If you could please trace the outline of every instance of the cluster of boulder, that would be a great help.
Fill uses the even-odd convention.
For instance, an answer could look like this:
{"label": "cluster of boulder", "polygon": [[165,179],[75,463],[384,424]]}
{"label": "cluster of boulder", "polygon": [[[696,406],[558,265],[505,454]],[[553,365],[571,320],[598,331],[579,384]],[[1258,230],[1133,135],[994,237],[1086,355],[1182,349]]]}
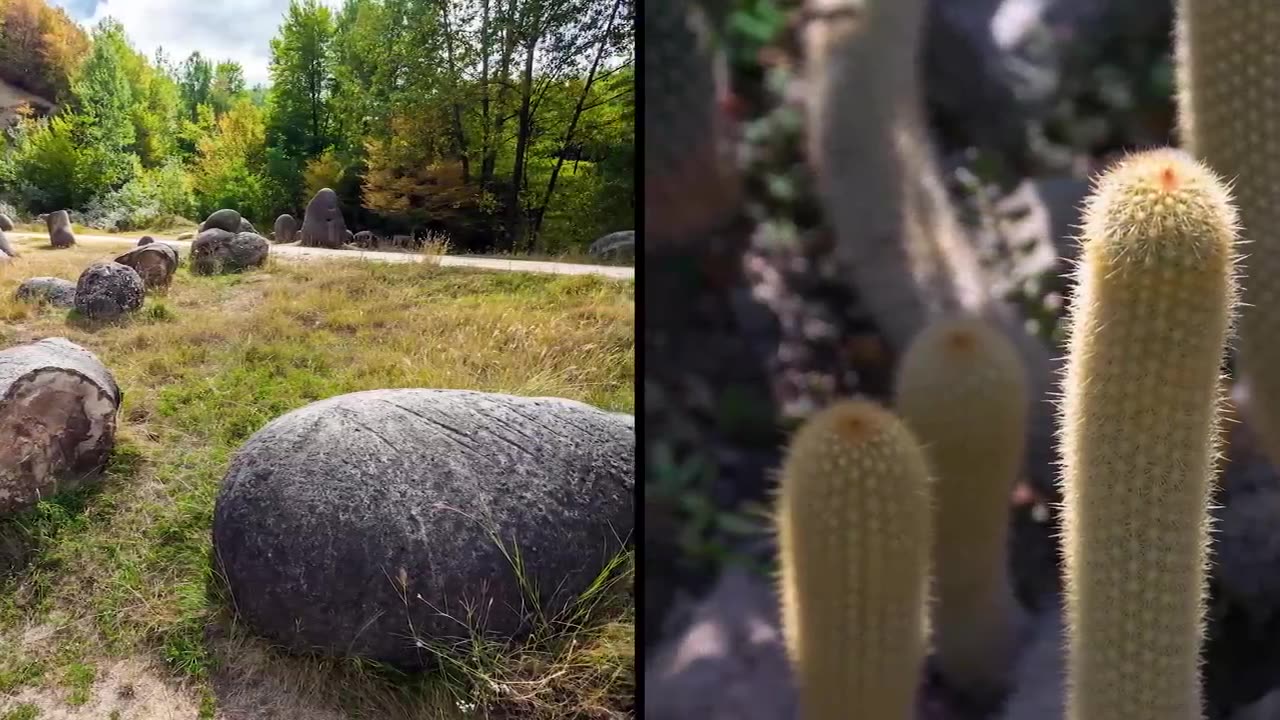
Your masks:
{"label": "cluster of boulder", "polygon": [[[453,390],[399,389],[351,393],[316,402],[274,419],[251,437],[233,457],[217,496],[213,520],[214,559],[225,576],[240,618],[259,634],[295,651],[377,660],[408,670],[428,669],[442,647],[480,635],[515,642],[574,604],[633,542],[635,418],[568,400]],[[0,350],[0,518],[60,492],[98,480],[114,448],[122,393],[110,371],[93,353],[60,337]]]}
{"label": "cluster of boulder", "polygon": [[211,214],[200,226],[191,246],[191,269],[193,273],[206,275],[241,271],[263,265],[269,252],[270,243],[266,238],[258,234],[252,224],[233,209],[222,209]]}

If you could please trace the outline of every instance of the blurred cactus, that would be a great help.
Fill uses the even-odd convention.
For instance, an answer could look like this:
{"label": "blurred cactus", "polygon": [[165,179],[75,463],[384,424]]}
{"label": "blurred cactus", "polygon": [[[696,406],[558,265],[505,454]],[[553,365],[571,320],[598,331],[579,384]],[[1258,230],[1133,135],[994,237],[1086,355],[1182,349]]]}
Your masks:
{"label": "blurred cactus", "polygon": [[1076,293],[1069,320],[1069,352],[1062,409],[1063,530],[1067,591],[1069,718],[1073,720],[1164,720],[1200,718],[1202,705],[1199,672],[1208,553],[1209,500],[1218,442],[1219,372],[1236,297],[1235,213],[1224,182],[1182,152],[1164,149],[1131,156],[1102,176],[1087,202]]}
{"label": "blurred cactus", "polygon": [[816,414],[796,432],[784,463],[777,515],[781,568],[780,588],[784,634],[800,690],[802,713],[807,720],[837,720],[856,715],[884,720],[905,720],[912,717],[926,640],[926,601],[932,528],[926,460],[914,436],[892,413],[867,400],[841,401]]}
{"label": "blurred cactus", "polygon": [[1241,220],[1243,240],[1250,243],[1248,257],[1244,261],[1249,278],[1244,290],[1238,330],[1238,366],[1251,391],[1249,414],[1262,447],[1274,463],[1280,464],[1280,361],[1280,314],[1273,310],[1280,297],[1280,204],[1275,201],[1280,180],[1280,133],[1276,132],[1276,114],[1280,106],[1280,51],[1274,44],[1280,32],[1280,4],[1272,0],[1179,0],[1176,42],[1181,134],[1188,149],[1224,177],[1231,178]]}
{"label": "blurred cactus", "polygon": [[935,475],[935,529],[933,557],[935,573],[934,647],[939,670],[957,687],[978,699],[998,698],[1006,692],[1011,661],[1015,652],[1019,607],[1013,595],[1008,572],[1009,497],[1022,460],[1029,399],[1025,370],[1015,348],[1003,334],[980,318],[958,317],[939,320],[925,329],[903,356],[896,386],[897,410],[923,444]]}

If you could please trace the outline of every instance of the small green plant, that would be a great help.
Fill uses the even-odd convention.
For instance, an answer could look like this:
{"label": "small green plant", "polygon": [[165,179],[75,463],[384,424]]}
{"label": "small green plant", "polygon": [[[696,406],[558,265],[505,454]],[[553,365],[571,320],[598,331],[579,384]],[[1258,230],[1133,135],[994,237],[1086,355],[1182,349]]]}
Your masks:
{"label": "small green plant", "polygon": [[7,711],[0,719],[1,720],[37,720],[41,714],[38,707],[28,703],[23,703]]}

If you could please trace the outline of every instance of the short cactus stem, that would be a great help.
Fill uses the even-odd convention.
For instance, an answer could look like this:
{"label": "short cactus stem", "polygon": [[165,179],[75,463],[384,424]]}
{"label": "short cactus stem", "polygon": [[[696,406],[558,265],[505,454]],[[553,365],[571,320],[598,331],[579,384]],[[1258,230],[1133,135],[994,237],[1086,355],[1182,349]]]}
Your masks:
{"label": "short cactus stem", "polygon": [[1236,214],[1224,182],[1183,152],[1165,149],[1131,155],[1101,177],[1086,205],[1075,301],[1071,311],[1061,424],[1064,505],[1063,522],[1068,639],[1068,720],[1194,720],[1203,716],[1199,672],[1208,559],[1209,503],[1219,437],[1220,369],[1237,295]]}
{"label": "short cactus stem", "polygon": [[807,720],[842,720],[853,716],[891,720],[912,719],[926,644],[926,616],[931,528],[928,467],[915,437],[892,413],[867,400],[842,401],[814,415],[796,432],[784,463],[777,515],[781,566],[780,589],[787,649],[799,688],[802,716]]}
{"label": "short cactus stem", "polygon": [[960,315],[933,322],[912,342],[902,360],[897,379],[895,407],[922,443],[935,476],[935,505],[933,645],[936,664],[952,685],[979,700],[997,700],[1006,693],[1022,615],[1010,584],[1007,547],[1011,493],[1023,459],[1029,407],[1028,378],[1017,349],[1005,335],[981,318]]}

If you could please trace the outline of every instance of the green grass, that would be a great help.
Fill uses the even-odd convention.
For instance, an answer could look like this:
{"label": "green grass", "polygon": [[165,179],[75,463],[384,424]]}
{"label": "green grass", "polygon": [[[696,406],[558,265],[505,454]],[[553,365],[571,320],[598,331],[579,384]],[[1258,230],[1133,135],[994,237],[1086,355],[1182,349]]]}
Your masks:
{"label": "green grass", "polygon": [[[567,718],[634,714],[634,615],[629,592],[634,562],[621,556],[570,616],[547,622],[532,643],[515,649],[484,643],[449,650],[443,671],[410,677],[368,663],[288,656],[254,638],[230,616],[227,599],[209,561],[211,516],[218,484],[235,449],[266,422],[301,405],[338,394],[389,387],[438,387],[568,397],[615,411],[634,412],[634,284],[589,276],[549,276],[462,271],[426,264],[272,263],[262,272],[201,278],[180,270],[166,296],[149,297],[143,311],[122,322],[99,324],[69,318],[68,311],[15,303],[0,305],[0,346],[60,335],[91,349],[111,368],[124,392],[119,446],[102,485],[50,500],[0,524],[0,697],[24,688],[55,689],[65,706],[83,705],[115,661],[140,659],[160,669],[165,681],[181,687],[204,718],[223,705],[257,702],[249,689],[240,697],[224,688],[270,681],[272,703],[286,697],[347,713],[341,717],[411,718],[466,717],[460,706],[479,705],[496,717]],[[81,267],[112,252],[90,248],[43,252],[31,241],[23,258],[0,269],[0,296],[10,297],[20,279],[43,274],[75,279]],[[309,705],[280,714],[304,716]],[[39,642],[29,641],[33,627],[43,633]]]}

